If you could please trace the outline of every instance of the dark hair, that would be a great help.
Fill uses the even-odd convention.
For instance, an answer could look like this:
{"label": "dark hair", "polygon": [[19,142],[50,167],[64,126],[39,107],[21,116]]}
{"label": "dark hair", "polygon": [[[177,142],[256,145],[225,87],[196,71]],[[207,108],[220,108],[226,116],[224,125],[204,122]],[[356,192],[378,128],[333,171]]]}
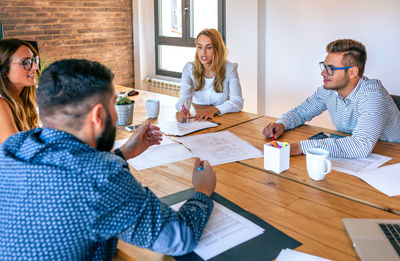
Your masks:
{"label": "dark hair", "polygon": [[[24,45],[28,47],[36,57],[38,53],[32,45],[25,41],[17,39],[4,39],[0,41],[0,94],[7,102],[12,112],[15,123],[19,131],[24,131],[36,127],[38,122],[38,117],[36,109],[36,86],[31,86],[24,88],[20,94],[18,95],[12,91],[9,87],[10,82],[9,81],[8,76],[10,68],[10,64],[13,56],[18,49]],[[36,71],[37,75],[41,75],[39,71]]]}
{"label": "dark hair", "polygon": [[358,75],[362,78],[364,71],[367,58],[367,55],[365,47],[362,43],[351,39],[339,39],[328,44],[325,50],[329,53],[344,53],[342,60],[342,64],[345,66],[356,66],[360,69]]}
{"label": "dark hair", "polygon": [[113,74],[109,69],[100,63],[86,60],[69,59],[55,62],[48,67],[42,74],[37,91],[37,101],[39,108],[40,117],[45,125],[49,124],[54,125],[59,123],[53,121],[58,121],[62,116],[64,126],[75,130],[81,127],[87,114],[95,104],[102,103],[106,110],[109,108],[107,103],[113,90],[112,86]]}

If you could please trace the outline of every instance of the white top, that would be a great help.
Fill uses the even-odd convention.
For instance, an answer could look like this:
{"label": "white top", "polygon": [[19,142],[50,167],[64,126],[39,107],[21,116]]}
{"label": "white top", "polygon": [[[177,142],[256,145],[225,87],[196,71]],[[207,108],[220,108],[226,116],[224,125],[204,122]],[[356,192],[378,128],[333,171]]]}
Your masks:
{"label": "white top", "polygon": [[214,105],[223,114],[230,112],[237,112],[242,110],[244,101],[242,97],[242,93],[237,70],[238,65],[235,63],[227,62],[225,67],[226,71],[226,75],[223,84],[223,93],[216,93],[213,86],[215,77],[211,78],[205,78],[205,85],[203,89],[195,92],[195,82],[193,72],[193,63],[189,62],[183,68],[180,91],[180,96],[176,108],[177,110],[181,110],[181,106],[185,100],[192,100],[193,103],[200,105]]}

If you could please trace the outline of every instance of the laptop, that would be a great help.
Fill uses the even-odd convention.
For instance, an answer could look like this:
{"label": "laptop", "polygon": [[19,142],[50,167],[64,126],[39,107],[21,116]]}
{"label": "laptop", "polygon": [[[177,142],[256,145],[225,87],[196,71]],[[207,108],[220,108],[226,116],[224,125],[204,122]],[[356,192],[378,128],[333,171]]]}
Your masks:
{"label": "laptop", "polygon": [[392,261],[400,261],[400,219],[371,219],[349,218],[344,218],[343,223],[346,230],[359,257],[363,261],[374,261],[379,260]]}

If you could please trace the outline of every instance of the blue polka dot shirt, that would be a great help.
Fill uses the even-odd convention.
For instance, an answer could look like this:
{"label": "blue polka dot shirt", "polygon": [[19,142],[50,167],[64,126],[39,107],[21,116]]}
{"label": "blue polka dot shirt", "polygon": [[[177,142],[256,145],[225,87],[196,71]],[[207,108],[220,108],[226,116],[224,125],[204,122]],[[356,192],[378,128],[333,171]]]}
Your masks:
{"label": "blue polka dot shirt", "polygon": [[68,133],[48,128],[39,128],[15,134],[0,145],[0,260],[111,260],[115,252],[117,240],[121,239],[137,246],[172,255],[181,255],[192,251],[198,242],[213,208],[212,200],[198,191],[176,212],[161,202],[149,189],[144,187],[133,177],[125,160],[109,152],[100,152]]}

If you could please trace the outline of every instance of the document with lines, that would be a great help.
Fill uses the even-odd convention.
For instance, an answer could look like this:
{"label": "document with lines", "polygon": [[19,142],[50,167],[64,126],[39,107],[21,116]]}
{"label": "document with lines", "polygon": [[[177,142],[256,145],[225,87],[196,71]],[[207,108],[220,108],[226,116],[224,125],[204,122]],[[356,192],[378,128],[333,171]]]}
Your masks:
{"label": "document with lines", "polygon": [[369,170],[378,168],[380,166],[390,160],[392,158],[381,155],[373,153],[371,153],[367,158],[361,159],[349,159],[335,158],[331,158],[332,164],[332,169],[352,175],[359,177],[359,173]]}
{"label": "document with lines", "polygon": [[[253,238],[263,233],[264,229],[240,215],[222,205],[215,201],[214,202],[214,208],[198,244],[194,251],[200,257],[205,260],[211,259],[221,253]],[[171,206],[176,212],[183,205],[185,201],[183,201]]]}
{"label": "document with lines", "polygon": [[[185,160],[193,157],[193,154],[186,148],[182,145],[171,140],[167,136],[163,135],[162,140],[160,145],[154,145],[150,147],[144,152],[138,156],[127,161],[131,165],[137,170],[141,170],[162,165],[164,165],[178,161]],[[118,148],[127,141],[127,139],[115,141],[114,145],[114,149]]]}
{"label": "document with lines", "polygon": [[201,122],[203,121],[196,121],[192,119],[188,119],[190,120],[186,124],[186,122],[181,123],[176,121],[171,121],[163,122],[157,125],[163,133],[167,134],[168,135],[178,136],[182,136],[201,130],[218,126],[218,123],[211,122],[207,121]]}
{"label": "document with lines", "polygon": [[193,154],[203,160],[208,160],[212,166],[216,165],[253,158],[264,157],[261,151],[250,144],[246,141],[240,138],[228,131],[221,132],[202,134],[179,138],[180,141],[186,146],[192,150]]}

